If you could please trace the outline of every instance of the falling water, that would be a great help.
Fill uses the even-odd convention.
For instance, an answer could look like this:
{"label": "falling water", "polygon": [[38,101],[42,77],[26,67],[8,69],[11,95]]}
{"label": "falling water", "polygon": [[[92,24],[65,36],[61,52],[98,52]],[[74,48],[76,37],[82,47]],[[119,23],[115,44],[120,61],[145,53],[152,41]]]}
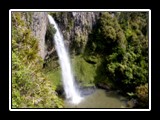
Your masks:
{"label": "falling water", "polygon": [[63,37],[59,30],[58,26],[52,17],[53,16],[48,15],[48,17],[50,24],[54,25],[55,30],[56,28],[56,32],[54,36],[54,37],[56,48],[59,58],[60,64],[62,71],[62,76],[63,84],[67,100],[68,99],[70,99],[73,104],[78,104],[81,100],[80,94],[79,93],[75,86],[74,80],[71,68],[70,63],[69,57],[67,52],[63,41]]}

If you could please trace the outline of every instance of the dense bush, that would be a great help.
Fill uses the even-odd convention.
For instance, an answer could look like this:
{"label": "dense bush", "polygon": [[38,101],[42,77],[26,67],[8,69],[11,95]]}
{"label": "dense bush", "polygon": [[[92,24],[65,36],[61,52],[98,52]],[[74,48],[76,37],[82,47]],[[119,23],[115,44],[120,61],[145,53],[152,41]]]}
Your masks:
{"label": "dense bush", "polygon": [[[101,15],[89,38],[86,49],[85,50],[85,54],[84,52],[85,59],[89,59],[92,56],[100,56],[103,62],[99,66],[98,71],[101,69],[101,73],[99,71],[95,81],[108,84],[104,81],[112,80],[117,87],[117,88],[121,89],[125,92],[135,92],[137,86],[140,86],[148,83],[148,34],[147,36],[148,30],[148,20],[147,15],[149,15],[145,12],[125,12],[113,13],[116,15],[112,16],[109,12],[105,12],[101,14]],[[148,93],[144,91],[142,99],[144,98],[146,101]],[[138,99],[142,95],[139,91],[137,93]],[[100,74],[104,76],[102,80],[102,77],[97,77],[101,75]]]}
{"label": "dense bush", "polygon": [[139,99],[141,106],[146,107],[148,107],[149,100],[149,96],[148,98],[149,94],[148,83],[146,83],[146,84],[138,86],[137,88],[136,86],[136,94]]}
{"label": "dense bush", "polygon": [[12,12],[12,107],[15,108],[56,108],[63,107],[63,103],[61,99],[59,99],[55,91],[55,87],[51,85],[50,81],[49,81],[41,71],[43,62],[41,58],[38,55],[38,41],[32,34],[31,30],[27,27],[28,25],[27,21],[22,20],[23,16],[22,17],[23,13],[21,12]]}
{"label": "dense bush", "polygon": [[52,49],[54,44],[53,41],[53,35],[54,35],[56,31],[57,30],[53,28],[53,25],[52,25],[49,23],[48,22],[47,29],[45,37],[45,42],[47,46],[47,47],[49,50],[48,51]]}
{"label": "dense bush", "polygon": [[[123,32],[118,23],[118,22],[115,17],[113,17],[107,12],[103,12],[101,16],[94,28],[90,36],[89,35],[89,40],[87,44],[86,50],[85,52],[89,53],[93,53],[94,51],[94,54],[104,55],[113,53],[113,51],[117,51],[117,48],[123,48],[120,46],[124,46],[125,48],[125,37]],[[125,49],[124,47],[123,49]]]}
{"label": "dense bush", "polygon": [[138,86],[137,88],[136,86],[136,93],[139,99],[144,102],[148,102],[148,83],[146,83],[146,84]]}

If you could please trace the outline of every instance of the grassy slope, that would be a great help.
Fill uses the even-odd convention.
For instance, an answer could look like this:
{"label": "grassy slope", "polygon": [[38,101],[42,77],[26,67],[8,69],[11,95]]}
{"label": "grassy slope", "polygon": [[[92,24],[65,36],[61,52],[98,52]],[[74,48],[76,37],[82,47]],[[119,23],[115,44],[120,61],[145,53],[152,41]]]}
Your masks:
{"label": "grassy slope", "polygon": [[[87,63],[81,56],[74,56],[74,57],[71,61],[73,74],[81,84],[82,85],[86,86],[91,85],[93,85],[95,74],[96,76],[96,66],[92,64]],[[58,69],[50,68],[50,66],[47,66],[49,67],[44,70],[45,75],[47,75],[47,77],[56,87],[62,84],[61,79],[61,71],[60,67],[56,68]],[[51,64],[50,62],[49,64]]]}
{"label": "grassy slope", "polygon": [[[80,56],[74,56],[71,60],[73,75],[80,84],[80,85],[85,86],[92,86],[96,84],[97,83],[104,81],[106,81],[102,83],[105,84],[106,84],[110,86],[113,86],[113,83],[111,81],[107,80],[107,75],[104,75],[103,70],[100,70],[102,65],[98,63],[102,63],[98,60],[97,64],[91,64],[85,61],[83,57],[81,56],[83,55],[78,55]],[[57,88],[57,87],[62,85],[61,76],[61,70],[59,66],[58,69],[50,68],[50,66],[47,66],[49,67],[44,70],[45,74],[50,81],[56,86],[56,90]],[[53,63],[48,63],[51,64]],[[55,62],[54,60],[53,62]]]}
{"label": "grassy slope", "polygon": [[54,85],[54,86],[56,90],[58,86],[62,84],[61,79],[61,69],[59,68],[55,70],[54,69],[50,69],[49,71],[44,70],[44,73],[49,80],[50,80],[53,85]]}
{"label": "grassy slope", "polygon": [[72,61],[74,74],[79,82],[83,85],[85,86],[92,85],[93,85],[94,79],[96,72],[95,74],[96,70],[96,66],[92,64],[87,63],[81,56],[75,56],[73,60]]}

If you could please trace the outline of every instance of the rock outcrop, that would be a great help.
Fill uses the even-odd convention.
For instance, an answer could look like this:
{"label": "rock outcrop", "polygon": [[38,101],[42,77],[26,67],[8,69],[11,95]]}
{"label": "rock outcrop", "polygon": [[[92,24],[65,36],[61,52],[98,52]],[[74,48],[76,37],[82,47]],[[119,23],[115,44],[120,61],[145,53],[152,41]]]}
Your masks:
{"label": "rock outcrop", "polygon": [[88,35],[89,35],[99,16],[99,12],[63,12],[61,13],[56,13],[52,15],[57,22],[63,34],[65,40],[69,42],[69,46],[73,53],[79,53],[83,52],[84,49],[88,39]]}
{"label": "rock outcrop", "polygon": [[32,21],[31,28],[33,32],[33,33],[35,36],[39,41],[39,55],[44,59],[46,54],[47,54],[45,42],[45,36],[47,28],[48,22],[48,15],[47,17],[48,13],[46,12],[34,12],[32,16]]}
{"label": "rock outcrop", "polygon": [[27,25],[29,29],[31,29],[33,35],[37,38],[39,45],[39,50],[38,54],[42,57],[43,60],[45,57],[45,56],[47,53],[46,48],[48,47],[45,44],[45,37],[47,29],[47,26],[49,22],[48,19],[48,15],[47,17],[48,13],[46,12],[21,12],[22,14],[22,18],[25,22]]}
{"label": "rock outcrop", "polygon": [[[93,27],[96,23],[96,19],[97,20],[99,16],[99,12],[58,12],[56,13],[52,12],[56,15],[52,15],[58,24],[58,25],[60,28],[64,37],[66,45],[67,46],[70,48],[71,52],[76,54],[81,53],[82,53],[88,40],[88,35],[90,34]],[[48,55],[47,46],[45,43],[45,37],[47,29],[47,25],[49,24],[47,13],[48,14],[47,12],[28,12],[24,14],[24,20],[28,22],[34,36],[38,39],[39,43],[39,55],[43,58],[41,59],[45,59],[46,55]]]}

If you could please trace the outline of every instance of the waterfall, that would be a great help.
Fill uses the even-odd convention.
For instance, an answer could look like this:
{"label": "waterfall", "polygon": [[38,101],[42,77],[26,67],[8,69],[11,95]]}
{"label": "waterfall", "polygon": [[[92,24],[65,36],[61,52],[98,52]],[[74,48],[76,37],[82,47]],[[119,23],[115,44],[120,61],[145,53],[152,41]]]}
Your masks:
{"label": "waterfall", "polygon": [[65,93],[67,99],[70,99],[73,104],[77,104],[81,101],[82,97],[81,99],[78,89],[76,89],[74,80],[72,72],[69,58],[69,54],[68,54],[64,44],[63,37],[58,27],[58,26],[52,17],[53,16],[48,15],[48,17],[50,24],[52,24],[56,30],[56,32],[54,36],[54,40],[57,53],[58,53],[59,61],[61,67],[62,73],[62,77],[63,85]]}

